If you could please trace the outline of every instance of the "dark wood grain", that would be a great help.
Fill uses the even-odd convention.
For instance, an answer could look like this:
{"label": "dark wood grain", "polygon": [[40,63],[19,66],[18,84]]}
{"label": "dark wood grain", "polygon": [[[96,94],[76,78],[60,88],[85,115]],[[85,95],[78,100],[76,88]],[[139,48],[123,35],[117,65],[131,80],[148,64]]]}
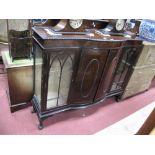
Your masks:
{"label": "dark wood grain", "polygon": [[102,73],[102,71],[106,62],[106,61],[108,54],[108,50],[102,49],[83,49],[81,55],[80,62],[78,68],[78,69],[72,78],[72,80],[70,92],[68,99],[68,103],[72,104],[79,103],[93,103],[94,96],[96,92],[97,87],[99,83],[100,77]]}
{"label": "dark wood grain", "polygon": [[153,110],[148,117],[144,123],[140,128],[136,134],[137,135],[148,135],[152,130],[155,126],[155,109],[153,109]]}
{"label": "dark wood grain", "polygon": [[107,92],[111,85],[112,81],[112,79],[114,75],[118,60],[120,53],[120,49],[116,49],[118,50],[110,50],[109,53],[108,59],[106,63],[106,65],[101,78],[100,84],[98,88],[97,93],[95,97],[95,101],[98,101],[105,98]]}
{"label": "dark wood grain", "polygon": [[32,66],[25,66],[27,67],[10,68],[11,69],[7,68],[6,71],[7,69],[8,85],[9,90],[8,90],[10,98],[11,109],[13,112],[16,106],[16,110],[18,106],[20,106],[26,104],[32,99],[33,93],[33,78]]}

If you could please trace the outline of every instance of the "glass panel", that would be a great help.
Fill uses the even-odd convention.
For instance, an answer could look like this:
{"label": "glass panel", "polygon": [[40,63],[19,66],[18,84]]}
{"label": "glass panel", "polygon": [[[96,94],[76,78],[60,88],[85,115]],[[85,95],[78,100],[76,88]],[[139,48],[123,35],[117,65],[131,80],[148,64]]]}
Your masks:
{"label": "glass panel", "polygon": [[128,55],[127,57],[127,52],[125,51],[121,62],[115,76],[113,84],[110,91],[114,91],[120,89],[121,89],[122,84],[126,74],[126,70],[128,69],[126,66]]}
{"label": "glass panel", "polygon": [[36,44],[35,59],[35,94],[37,98],[39,105],[40,107],[41,95],[41,82],[42,68],[42,52],[39,46],[37,45]]}
{"label": "glass panel", "polygon": [[121,89],[123,85],[123,82],[126,82],[124,81],[129,69],[131,63],[130,62],[132,59],[133,52],[130,51],[130,49],[128,50],[123,51],[125,52],[125,56],[123,58],[122,62],[124,62],[124,65],[121,76],[120,75],[119,83],[121,83],[117,85],[117,89]]}
{"label": "glass panel", "polygon": [[48,88],[48,92],[47,109],[58,106],[65,105],[67,101],[68,93],[69,90],[72,73],[72,61],[74,57],[74,55],[68,55],[66,51],[66,55],[64,51],[64,53],[59,55],[55,57],[51,66],[50,72],[49,75]]}
{"label": "glass panel", "polygon": [[47,103],[47,109],[53,107],[57,106],[58,89],[59,87],[59,81],[61,69],[61,66],[58,58],[55,58],[55,59],[52,64],[49,74],[48,86],[48,90]]}
{"label": "glass panel", "polygon": [[113,84],[110,91],[114,91],[116,88],[117,84],[115,83],[113,83]]}
{"label": "glass panel", "polygon": [[69,90],[71,80],[72,74],[72,64],[73,66],[72,62],[73,58],[74,55],[70,56],[72,57],[67,57],[67,59],[65,63],[64,64],[62,71],[62,76],[60,86],[60,92],[58,102],[59,107],[61,105],[62,105],[66,104]]}

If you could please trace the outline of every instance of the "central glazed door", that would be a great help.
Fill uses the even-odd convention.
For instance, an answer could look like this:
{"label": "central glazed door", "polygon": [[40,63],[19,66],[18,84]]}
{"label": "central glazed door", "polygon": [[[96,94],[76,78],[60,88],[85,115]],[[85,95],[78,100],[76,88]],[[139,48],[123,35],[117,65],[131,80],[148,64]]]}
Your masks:
{"label": "central glazed door", "polygon": [[96,92],[102,73],[103,69],[106,63],[106,61],[108,54],[109,49],[92,49],[86,48],[88,49],[82,49],[81,57],[79,62],[74,68],[70,90],[68,98],[68,103],[71,104],[89,103],[93,103],[93,102]]}

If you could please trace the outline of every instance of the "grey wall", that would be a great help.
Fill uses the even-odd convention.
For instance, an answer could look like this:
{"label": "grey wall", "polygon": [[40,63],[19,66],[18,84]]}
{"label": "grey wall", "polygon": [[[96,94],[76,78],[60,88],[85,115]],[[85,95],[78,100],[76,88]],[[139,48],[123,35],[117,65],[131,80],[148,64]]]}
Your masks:
{"label": "grey wall", "polygon": [[[10,19],[8,20],[9,30],[12,29],[20,31],[24,31],[24,30],[28,29],[28,19]],[[7,20],[5,19],[0,19],[0,40],[3,41],[8,41],[7,32]]]}
{"label": "grey wall", "polygon": [[5,19],[0,19],[0,40],[3,41],[8,41],[7,32],[7,20]]}

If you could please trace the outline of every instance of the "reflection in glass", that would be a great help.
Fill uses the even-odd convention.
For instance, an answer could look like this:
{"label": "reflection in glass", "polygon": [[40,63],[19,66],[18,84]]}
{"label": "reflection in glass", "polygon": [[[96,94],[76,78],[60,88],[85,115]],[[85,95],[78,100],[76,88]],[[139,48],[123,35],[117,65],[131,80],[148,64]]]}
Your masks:
{"label": "reflection in glass", "polygon": [[132,55],[130,51],[129,50],[125,50],[123,56],[122,60],[117,70],[114,80],[113,84],[110,91],[115,91],[121,89],[126,75],[129,68],[130,62],[129,62],[131,58]]}

